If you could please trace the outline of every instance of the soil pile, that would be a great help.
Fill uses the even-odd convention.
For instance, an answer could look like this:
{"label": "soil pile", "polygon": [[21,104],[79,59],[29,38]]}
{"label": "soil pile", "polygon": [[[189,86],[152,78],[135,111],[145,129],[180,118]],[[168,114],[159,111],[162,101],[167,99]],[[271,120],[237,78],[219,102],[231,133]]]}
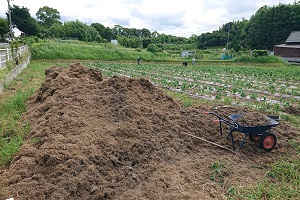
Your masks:
{"label": "soil pile", "polygon": [[[228,187],[237,183],[243,187],[255,184],[255,180],[265,175],[264,167],[249,168],[249,166],[263,166],[290,152],[285,135],[280,136],[278,147],[268,154],[251,144],[245,144],[243,150],[237,155],[193,138],[183,133],[189,133],[226,146],[230,148],[231,144],[225,137],[219,134],[219,125],[212,122],[212,116],[201,113],[211,110],[205,106],[189,109],[183,108],[164,92],[156,88],[148,80],[119,77],[103,80],[100,72],[76,64],[64,69],[53,67],[46,71],[46,80],[28,103],[28,111],[24,117],[31,122],[31,132],[20,151],[14,158],[9,168],[2,175],[0,194],[1,200],[12,196],[16,199],[224,199]],[[217,162],[222,162],[222,176],[211,176],[216,172],[209,166]],[[283,125],[286,133],[291,137],[296,137],[297,129],[287,130],[287,126]]]}
{"label": "soil pile", "polygon": [[237,117],[236,122],[243,126],[251,127],[262,126],[270,125],[272,124],[270,119],[266,118],[266,116],[258,112],[250,112],[242,115],[238,118]]}

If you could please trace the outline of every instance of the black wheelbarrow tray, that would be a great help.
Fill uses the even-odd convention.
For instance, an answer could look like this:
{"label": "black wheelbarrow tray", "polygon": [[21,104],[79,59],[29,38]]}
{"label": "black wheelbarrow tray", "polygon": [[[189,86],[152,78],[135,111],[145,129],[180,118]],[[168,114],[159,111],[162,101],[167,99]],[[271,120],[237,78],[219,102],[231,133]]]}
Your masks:
{"label": "black wheelbarrow tray", "polygon": [[244,138],[240,144],[239,146],[239,150],[240,150],[245,142],[248,136],[251,141],[255,141],[259,142],[259,146],[266,151],[271,151],[276,145],[277,140],[276,136],[272,131],[271,133],[271,128],[279,124],[278,120],[281,118],[278,116],[265,116],[267,120],[271,122],[266,125],[256,126],[244,126],[235,121],[237,120],[237,119],[246,114],[236,114],[230,115],[227,117],[231,120],[227,120],[217,114],[213,112],[205,112],[205,114],[211,114],[219,118],[217,119],[219,120],[214,120],[220,123],[220,132],[222,136],[222,123],[223,123],[229,126],[230,130],[229,134],[227,136],[227,140],[230,136],[231,140],[233,149],[235,149],[233,132],[237,131],[245,134]]}

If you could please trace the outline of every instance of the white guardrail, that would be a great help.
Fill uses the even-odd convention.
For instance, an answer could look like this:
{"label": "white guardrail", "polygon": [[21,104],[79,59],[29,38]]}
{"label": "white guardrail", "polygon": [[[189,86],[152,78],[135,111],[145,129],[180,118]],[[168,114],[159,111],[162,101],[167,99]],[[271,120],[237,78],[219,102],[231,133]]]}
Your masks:
{"label": "white guardrail", "polygon": [[[3,49],[4,48],[0,49],[0,69],[4,69],[6,66],[6,61],[14,59],[13,58],[13,57],[12,53],[11,48],[5,48]],[[28,45],[26,45],[18,47],[17,56],[21,56],[24,52],[28,51]]]}

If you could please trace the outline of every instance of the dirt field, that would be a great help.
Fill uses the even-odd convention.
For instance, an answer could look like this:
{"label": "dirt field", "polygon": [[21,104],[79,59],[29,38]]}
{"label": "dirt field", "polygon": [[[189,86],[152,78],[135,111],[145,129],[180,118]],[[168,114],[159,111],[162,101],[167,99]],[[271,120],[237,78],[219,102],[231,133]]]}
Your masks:
{"label": "dirt field", "polygon": [[[203,105],[193,108],[183,108],[163,91],[153,86],[148,80],[119,77],[103,80],[101,73],[84,67],[79,64],[75,64],[65,69],[53,67],[46,71],[47,78],[40,88],[30,100],[27,106],[28,111],[23,117],[31,123],[31,132],[21,150],[14,158],[9,168],[1,174],[1,182],[0,199],[12,197],[16,199],[138,199],[225,199],[227,191],[230,186],[238,184],[242,187],[248,187],[255,184],[257,180],[265,176],[268,164],[281,158],[290,157],[294,154],[287,143],[289,139],[299,139],[299,130],[282,121],[274,129],[277,139],[277,146],[270,152],[266,152],[248,139],[241,150],[237,154],[192,137],[186,134],[191,134],[219,144],[231,149],[231,142],[226,139],[226,134],[221,136],[219,130],[219,124],[214,122],[215,116],[202,114],[206,111],[214,111],[225,117],[234,113],[242,113],[250,111],[242,108],[230,107],[214,109]],[[219,163],[222,173],[222,177],[215,173],[215,169],[211,168],[212,163]],[[237,147],[243,134],[235,133],[237,140]]]}

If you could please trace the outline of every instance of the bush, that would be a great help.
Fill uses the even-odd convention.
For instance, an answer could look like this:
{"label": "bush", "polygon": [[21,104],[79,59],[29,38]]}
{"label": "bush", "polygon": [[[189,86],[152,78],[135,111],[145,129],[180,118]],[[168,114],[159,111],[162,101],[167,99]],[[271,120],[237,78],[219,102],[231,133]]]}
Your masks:
{"label": "bush", "polygon": [[269,54],[270,53],[266,50],[253,50],[253,56],[255,57],[264,56],[268,56]]}
{"label": "bush", "polygon": [[158,47],[154,44],[149,44],[147,47],[147,51],[152,52],[152,53],[156,52],[157,48]]}
{"label": "bush", "polygon": [[234,58],[234,62],[243,62],[247,63],[245,62],[252,63],[280,63],[285,64],[287,63],[280,58],[276,56],[262,56],[256,57],[248,55],[241,55],[241,56]]}

